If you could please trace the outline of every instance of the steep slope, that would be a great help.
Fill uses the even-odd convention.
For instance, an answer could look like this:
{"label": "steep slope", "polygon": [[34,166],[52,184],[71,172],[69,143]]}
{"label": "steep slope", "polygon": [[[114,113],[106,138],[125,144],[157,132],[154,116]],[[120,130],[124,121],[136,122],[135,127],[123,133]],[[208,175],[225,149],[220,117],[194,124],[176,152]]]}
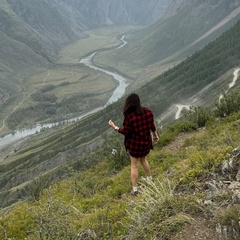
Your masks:
{"label": "steep slope", "polygon": [[[233,2],[219,0],[210,2],[208,1],[191,1],[182,9],[177,12],[173,11],[172,9],[174,5],[168,10],[171,14],[164,23],[157,22],[145,30],[142,30],[137,36],[138,41],[136,41],[128,46],[125,51],[132,52],[131,49],[141,46],[145,46],[145,49],[136,51],[131,55],[130,60],[143,65],[147,64],[151,64],[161,60],[178,51],[188,46],[217,25],[222,20],[238,8],[237,14],[233,16],[235,23],[240,17],[240,1],[235,1],[235,5]],[[202,45],[198,46],[198,49],[210,40],[214,39],[216,36],[212,35],[207,41],[203,41]],[[220,30],[222,32],[226,31],[226,27]],[[136,62],[136,59],[141,59],[140,63]],[[145,54],[150,52],[154,52],[154,54]],[[220,35],[218,31],[217,35]],[[179,2],[175,2],[175,4]]]}
{"label": "steep slope", "polygon": [[149,26],[137,32],[126,35],[126,40],[128,43],[125,48],[107,54],[101,53],[95,57],[95,63],[115,67],[131,77],[140,80],[144,85],[144,79],[150,78],[147,74],[149,70],[154,75],[163,71],[163,66],[165,65],[165,71],[172,64],[182,60],[204,46],[209,42],[215,39],[240,19],[240,0],[230,1],[225,0],[209,1],[199,1],[194,0],[190,1],[172,1],[171,5],[163,18],[165,21],[160,20]]}
{"label": "steep slope", "polygon": [[22,84],[24,79],[30,74],[34,71],[39,71],[45,67],[45,69],[48,65],[47,61],[42,57],[38,55],[30,48],[26,45],[11,38],[10,38],[5,34],[0,31],[0,40],[3,47],[0,48],[0,53],[1,57],[0,62],[0,109],[3,104],[8,102],[11,98],[18,95],[22,90]]}
{"label": "steep slope", "polygon": [[[7,0],[8,6],[1,11],[5,11],[5,20],[1,29],[5,34],[14,39],[25,44],[33,50],[37,54],[41,55],[49,61],[54,61],[57,57],[57,52],[62,46],[67,44],[75,40],[80,36],[80,32],[74,32],[71,27],[71,22],[67,18],[60,14],[59,10],[54,6],[52,1],[35,1],[37,0],[29,1],[15,1]],[[69,14],[69,12],[65,12],[65,15]]]}
{"label": "steep slope", "polygon": [[[128,156],[122,151],[115,155],[111,154],[111,146],[121,150],[120,143],[116,140],[118,135],[114,133],[106,146],[95,154],[89,154],[91,158],[95,158],[94,167],[82,172],[74,171],[70,176],[48,187],[43,178],[36,179],[31,186],[25,188],[29,198],[22,201],[10,207],[0,210],[0,238],[31,239],[38,239],[40,234],[42,238],[47,238],[51,234],[52,239],[120,239],[138,240],[163,239],[181,240],[190,239],[201,240],[205,239],[210,240],[238,240],[240,235],[239,222],[239,176],[240,148],[232,147],[240,145],[240,135],[236,128],[239,124],[239,111],[238,113],[222,120],[213,121],[203,129],[195,129],[190,122],[180,122],[162,133],[160,140],[148,156],[154,181],[149,182],[145,180],[143,172],[139,170],[139,195],[134,197],[129,194],[131,186],[129,179],[130,170]],[[117,163],[122,160],[120,168],[116,168]],[[226,139],[226,128],[229,136]]]}
{"label": "steep slope", "polygon": [[[114,25],[147,24],[159,18],[164,13],[167,6],[168,0],[149,1],[147,4],[143,0],[136,5],[136,0],[129,1],[123,0],[110,2],[105,0],[97,1],[88,1],[64,0],[56,1],[58,0],[48,1],[44,0],[40,1],[34,0],[33,1],[27,0],[13,1],[15,0],[1,0],[4,7],[2,10],[8,18],[10,26],[6,27],[6,17],[3,22],[2,31],[10,37],[16,40],[23,42],[30,47],[37,53],[45,57],[49,60],[53,60],[59,48],[75,40],[80,37],[83,37],[82,30],[89,28],[94,28],[106,25]],[[160,13],[157,15],[157,9],[161,9]]]}
{"label": "steep slope", "polygon": [[[0,164],[0,200],[8,204],[17,198],[19,194],[24,194],[21,190],[23,185],[40,175],[47,176],[52,180],[64,176],[68,171],[68,167],[83,169],[94,163],[95,159],[88,156],[88,151],[92,152],[103,144],[109,136],[110,131],[107,123],[109,118],[113,119],[120,127],[122,123],[122,117],[121,115],[124,99],[121,99],[115,103],[108,106],[104,109],[78,122],[67,127],[60,127],[57,132],[51,131],[34,136],[26,141],[26,146],[21,148],[10,155]],[[216,40],[192,56],[144,86],[137,91],[142,99],[142,104],[150,107],[155,114],[157,127],[160,127],[162,115],[167,110],[175,103],[183,102],[194,97],[208,85],[213,85],[209,90],[201,94],[201,103],[207,102],[212,106],[224,87],[228,84],[231,79],[234,68],[240,66],[240,22]],[[173,116],[166,121],[173,120]]]}

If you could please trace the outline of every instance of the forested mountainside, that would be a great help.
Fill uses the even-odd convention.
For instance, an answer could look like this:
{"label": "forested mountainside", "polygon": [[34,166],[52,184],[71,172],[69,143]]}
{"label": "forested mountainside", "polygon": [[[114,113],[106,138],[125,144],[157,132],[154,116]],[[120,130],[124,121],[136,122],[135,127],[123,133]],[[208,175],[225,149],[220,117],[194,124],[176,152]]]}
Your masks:
{"label": "forested mountainside", "polygon": [[[44,179],[47,178],[51,181],[66,176],[71,169],[80,171],[87,168],[96,161],[96,157],[90,157],[89,152],[99,149],[109,136],[109,128],[107,124],[110,117],[121,127],[122,122],[122,117],[121,115],[124,98],[110,105],[98,112],[78,122],[67,127],[60,128],[55,132],[42,133],[39,135],[31,137],[21,149],[16,150],[14,154],[9,155],[5,161],[0,164],[0,186],[1,188],[0,199],[4,207],[25,194],[22,186],[34,179],[40,176]],[[153,111],[156,117],[156,123],[158,128],[165,123],[169,123],[169,119],[173,119],[177,109],[175,105],[188,101],[188,104],[203,104],[210,107],[214,105],[215,101],[219,99],[221,93],[232,80],[234,70],[240,66],[240,44],[239,40],[240,34],[240,24],[239,22],[219,38],[178,65],[144,86],[137,91],[142,100],[142,104],[150,107]],[[172,104],[175,108],[172,114],[172,118],[167,118],[162,123],[164,111],[168,111]],[[235,88],[240,82],[236,82]]]}

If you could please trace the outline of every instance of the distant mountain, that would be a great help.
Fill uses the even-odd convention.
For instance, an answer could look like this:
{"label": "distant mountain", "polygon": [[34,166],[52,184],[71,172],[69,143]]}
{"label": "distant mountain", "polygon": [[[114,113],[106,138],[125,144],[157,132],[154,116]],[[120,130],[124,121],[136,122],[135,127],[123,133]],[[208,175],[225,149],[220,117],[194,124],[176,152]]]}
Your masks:
{"label": "distant mountain", "polygon": [[184,58],[201,48],[210,41],[216,39],[217,37],[240,19],[240,0],[235,0],[231,1],[225,0],[219,0],[211,1],[205,0],[201,1],[195,0],[173,0],[169,6],[163,17],[150,26],[132,34],[126,37],[129,43],[125,48],[113,53],[108,62],[113,62],[117,55],[118,63],[119,66],[122,62],[131,66],[140,66],[142,68],[160,61],[165,60],[172,56],[172,58],[168,61],[176,61]]}
{"label": "distant mountain", "polygon": [[151,0],[147,1],[143,0],[110,0],[112,1],[104,0],[84,0],[80,1],[76,0],[62,0],[65,4],[71,7],[77,11],[81,17],[81,22],[87,27],[97,27],[107,25],[129,25],[142,24],[144,25],[149,24],[163,16],[171,0]]}
{"label": "distant mountain", "polygon": [[[30,47],[37,53],[49,60],[53,60],[57,50],[64,45],[69,43],[78,38],[83,37],[82,30],[92,28],[101,27],[107,25],[120,25],[143,24],[149,24],[158,19],[164,14],[168,6],[169,0],[151,0],[147,2],[142,0],[141,1],[131,0],[132,1],[123,0],[119,1],[115,0],[111,1],[101,0],[84,0],[80,1],[74,0],[54,0],[50,1],[42,0],[21,0],[17,1],[13,0],[6,0],[8,5],[2,9],[6,17],[2,20],[2,25],[0,29],[10,37],[16,40],[23,42]],[[24,28],[25,34],[21,32]]]}

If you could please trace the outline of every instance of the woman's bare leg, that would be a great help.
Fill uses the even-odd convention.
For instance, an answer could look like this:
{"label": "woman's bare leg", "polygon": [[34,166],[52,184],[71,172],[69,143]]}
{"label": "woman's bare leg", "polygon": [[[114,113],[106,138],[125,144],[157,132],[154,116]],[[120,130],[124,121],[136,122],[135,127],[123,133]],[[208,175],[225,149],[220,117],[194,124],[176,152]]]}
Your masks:
{"label": "woman's bare leg", "polygon": [[137,185],[138,187],[138,164],[139,160],[141,164],[142,165],[147,177],[147,181],[151,181],[152,177],[151,178],[151,173],[149,164],[145,157],[137,158],[130,156],[131,164],[131,179],[133,190],[133,192],[137,192],[138,190]]}
{"label": "woman's bare leg", "polygon": [[138,173],[138,158],[137,158],[130,156],[131,164],[131,179],[132,185],[133,187],[137,187]]}
{"label": "woman's bare leg", "polygon": [[146,157],[142,157],[140,158],[139,158],[141,165],[142,165],[147,177],[150,177],[151,175],[150,166],[147,160],[146,161]]}

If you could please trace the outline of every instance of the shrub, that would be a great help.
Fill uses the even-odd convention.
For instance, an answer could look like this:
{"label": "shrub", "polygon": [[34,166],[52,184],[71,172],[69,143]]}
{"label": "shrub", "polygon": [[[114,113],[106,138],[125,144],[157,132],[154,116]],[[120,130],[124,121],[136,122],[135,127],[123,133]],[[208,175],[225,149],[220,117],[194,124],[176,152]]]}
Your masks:
{"label": "shrub", "polygon": [[44,189],[48,188],[50,184],[50,179],[41,177],[39,177],[35,179],[24,188],[25,191],[30,198],[31,199],[37,201],[39,200],[42,193]]}
{"label": "shrub", "polygon": [[174,139],[179,133],[184,132],[188,132],[194,130],[195,130],[198,128],[197,124],[194,123],[190,121],[180,121],[182,122],[177,122],[176,124],[168,126],[165,131],[161,134],[159,139],[158,146],[163,147],[161,146],[165,146],[168,144],[172,141],[174,140]]}
{"label": "shrub", "polygon": [[215,114],[219,117],[225,117],[230,115],[230,114],[238,112],[240,109],[240,93],[239,89],[237,89],[229,93],[226,93],[222,94],[222,98],[215,103],[216,107]]}
{"label": "shrub", "polygon": [[213,118],[213,114],[211,110],[206,107],[200,107],[202,106],[195,107],[191,106],[189,110],[186,110],[183,112],[184,118],[198,125],[198,127],[202,127],[205,126],[206,123]]}
{"label": "shrub", "polygon": [[46,190],[44,196],[41,200],[36,203],[38,204],[29,208],[29,211],[31,214],[35,224],[35,231],[32,231],[29,239],[34,239],[65,240],[76,239],[78,232],[74,228],[73,221],[77,213],[74,208],[69,205],[65,204],[61,199],[53,195],[50,190]]}

